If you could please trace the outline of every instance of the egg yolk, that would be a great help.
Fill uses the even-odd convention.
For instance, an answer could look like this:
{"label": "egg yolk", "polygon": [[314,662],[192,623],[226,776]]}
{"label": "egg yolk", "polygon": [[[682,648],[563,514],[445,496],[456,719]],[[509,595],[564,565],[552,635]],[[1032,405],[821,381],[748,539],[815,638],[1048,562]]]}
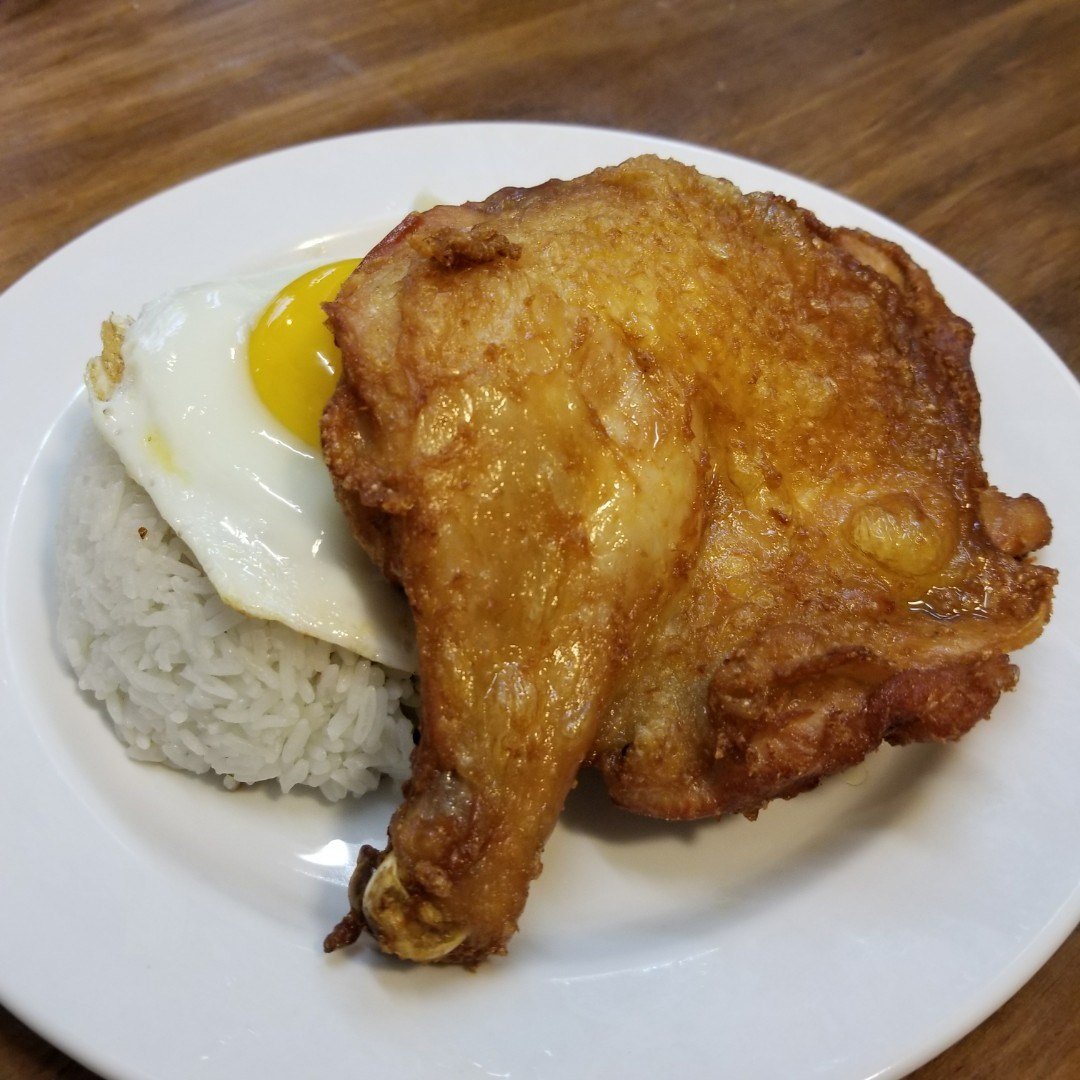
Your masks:
{"label": "egg yolk", "polygon": [[319,420],[340,376],[340,354],[326,324],[322,303],[333,300],[345,280],[359,264],[359,260],[345,260],[314,269],[290,282],[269,303],[251,332],[248,343],[249,370],[257,393],[270,412],[291,432],[314,448],[320,447]]}

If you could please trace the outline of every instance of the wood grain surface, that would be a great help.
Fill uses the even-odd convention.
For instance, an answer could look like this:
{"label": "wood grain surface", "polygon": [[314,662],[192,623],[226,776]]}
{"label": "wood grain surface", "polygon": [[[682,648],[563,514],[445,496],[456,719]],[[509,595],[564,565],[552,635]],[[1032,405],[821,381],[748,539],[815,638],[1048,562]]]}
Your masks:
{"label": "wood grain surface", "polygon": [[[536,119],[595,124],[662,134],[741,154],[813,179],[870,206],[919,233],[969,268],[1029,320],[1078,374],[1080,365],[1080,5],[1074,0],[971,0],[716,2],[685,0],[490,0],[404,0],[331,4],[308,0],[84,0],[0,0],[0,290],[93,224],[177,182],[256,153],[321,137],[393,125],[461,119]],[[981,1027],[913,1075],[919,1078],[1080,1078],[1080,936],[1076,932],[1040,973]],[[92,1075],[0,1009],[0,1080],[85,1080]]]}

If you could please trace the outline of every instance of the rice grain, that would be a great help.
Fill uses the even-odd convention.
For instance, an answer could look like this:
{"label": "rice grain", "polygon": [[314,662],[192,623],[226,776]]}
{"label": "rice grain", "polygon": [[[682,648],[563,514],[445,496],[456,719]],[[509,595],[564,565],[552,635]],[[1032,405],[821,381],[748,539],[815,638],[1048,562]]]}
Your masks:
{"label": "rice grain", "polygon": [[373,789],[382,774],[404,778],[413,744],[412,724],[405,710],[419,703],[413,677],[380,666],[337,646],[312,639],[278,623],[253,618],[224,605],[187,547],[161,518],[147,493],[128,476],[118,457],[93,431],[77,450],[77,464],[69,480],[58,538],[59,636],[80,688],[101,701],[130,757],[143,762],[163,762],[197,773],[213,770],[228,788],[275,779],[284,792],[298,785],[315,787],[331,800]]}

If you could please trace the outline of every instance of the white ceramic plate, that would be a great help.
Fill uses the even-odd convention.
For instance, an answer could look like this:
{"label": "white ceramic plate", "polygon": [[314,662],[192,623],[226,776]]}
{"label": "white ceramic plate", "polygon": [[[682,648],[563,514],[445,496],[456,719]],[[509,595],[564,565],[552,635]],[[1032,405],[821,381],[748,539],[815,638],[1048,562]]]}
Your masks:
{"label": "white ceramic plate", "polygon": [[[940,253],[868,210],[789,175],[713,151],[626,133],[529,124],[468,124],[375,132],[291,149],[207,175],[130,209],[55,254],[0,298],[2,595],[0,675],[0,997],[32,1026],[98,1071],[117,1078],[267,1078],[329,1075],[555,1077],[617,1076],[896,1077],[925,1061],[983,1019],[1018,988],[1065,937],[1080,913],[1080,739],[1074,679],[1080,664],[1080,507],[1074,479],[1080,456],[1080,393],[1064,366],[1007,305]],[[363,948],[325,958],[320,940],[345,907],[345,883],[359,843],[382,843],[392,791],[346,806],[264,792],[229,794],[209,782],[127,760],[97,709],[77,692],[52,637],[54,589],[49,550],[58,491],[84,412],[79,378],[105,313],[131,312],[164,289],[295,259],[298,249],[358,250],[420,201],[479,199],[500,186],[571,176],[646,150],[674,156],[750,189],[769,188],[793,197],[830,223],[861,226],[904,244],[977,331],[974,365],[984,396],[985,454],[991,478],[1008,492],[1036,491],[1053,512],[1056,539],[1044,560],[1064,569],[1054,619],[1041,641],[1021,654],[1021,687],[959,745],[880,752],[860,769],[792,802],[772,806],[758,819],[673,827],[634,819],[610,809],[596,783],[582,783],[554,836],[511,954],[474,973],[393,965]]]}

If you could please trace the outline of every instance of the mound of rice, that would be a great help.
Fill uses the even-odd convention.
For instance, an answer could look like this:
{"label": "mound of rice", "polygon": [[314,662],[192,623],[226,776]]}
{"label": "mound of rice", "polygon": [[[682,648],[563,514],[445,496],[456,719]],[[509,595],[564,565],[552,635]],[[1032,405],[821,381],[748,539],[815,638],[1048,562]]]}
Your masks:
{"label": "mound of rice", "polygon": [[228,787],[273,780],[286,792],[298,784],[317,788],[331,801],[373,789],[382,773],[404,778],[413,744],[412,723],[402,710],[419,704],[414,679],[273,622],[252,618],[225,606],[186,546],[163,520],[143,488],[131,479],[113,450],[92,430],[80,448],[66,494],[58,538],[59,636],[82,689],[102,701],[130,757],[203,774],[212,769]]}

